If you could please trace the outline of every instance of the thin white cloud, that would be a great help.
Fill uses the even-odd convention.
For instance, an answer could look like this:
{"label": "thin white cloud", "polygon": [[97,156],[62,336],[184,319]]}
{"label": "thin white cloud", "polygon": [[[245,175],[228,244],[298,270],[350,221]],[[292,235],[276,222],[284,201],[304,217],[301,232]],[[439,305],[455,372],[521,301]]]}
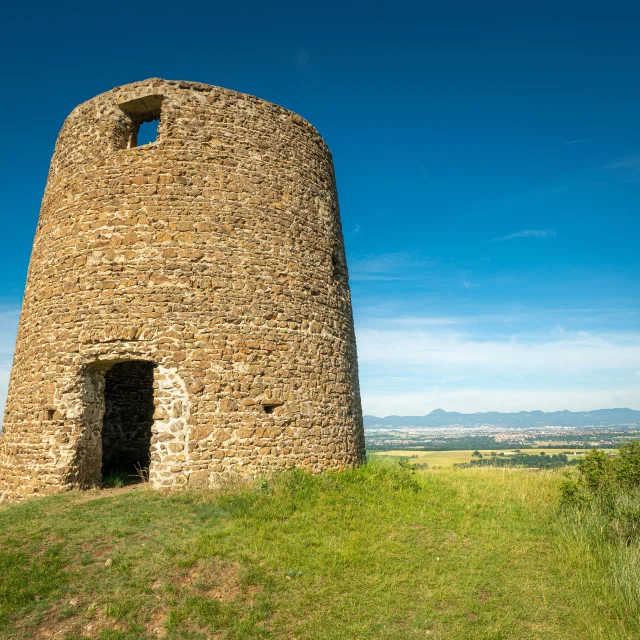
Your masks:
{"label": "thin white cloud", "polygon": [[350,281],[392,281],[411,280],[415,278],[420,269],[437,266],[437,262],[430,258],[425,257],[417,253],[404,252],[360,256],[349,261]]}
{"label": "thin white cloud", "polygon": [[359,361],[364,366],[425,366],[441,373],[454,373],[458,375],[485,375],[498,373],[525,376],[532,374],[554,374],[560,371],[569,374],[578,374],[590,371],[636,371],[640,366],[640,334],[595,334],[583,332],[554,332],[534,338],[526,336],[506,336],[503,340],[492,339],[482,340],[457,331],[442,329],[427,331],[418,328],[405,330],[397,329],[360,328],[357,332]]}
{"label": "thin white cloud", "polygon": [[439,381],[441,385],[442,384],[452,384],[461,381],[465,379],[465,376],[445,376]]}
{"label": "thin white cloud", "polygon": [[355,226],[349,234],[350,235],[354,235],[360,232],[361,228],[362,227],[358,224],[355,225]]}
{"label": "thin white cloud", "polygon": [[421,415],[436,408],[465,412],[487,410],[515,411],[535,409],[552,410],[583,410],[619,406],[640,407],[640,332],[600,330],[588,331],[567,329],[580,323],[581,315],[566,317],[567,322],[562,325],[545,321],[546,329],[540,329],[540,317],[536,322],[527,314],[518,320],[519,331],[506,331],[507,324],[495,325],[502,316],[398,316],[391,318],[364,318],[365,324],[356,327],[363,402],[366,413],[378,415]]}
{"label": "thin white cloud", "polygon": [[423,316],[409,316],[407,317],[385,318],[384,322],[387,324],[391,324],[403,326],[428,326],[451,325],[457,325],[466,323],[472,320],[463,317],[451,316],[453,317]]}
{"label": "thin white cloud", "polygon": [[516,238],[528,237],[535,238],[544,238],[556,236],[555,230],[551,229],[543,229],[541,230],[525,230],[517,232],[512,233],[502,237],[494,238],[494,241],[504,241]]}
{"label": "thin white cloud", "polygon": [[640,168],[640,154],[635,156],[629,156],[625,157],[613,162],[604,165],[604,169],[614,169],[612,170],[621,169],[636,168]]}
{"label": "thin white cloud", "polygon": [[636,182],[640,181],[640,155],[622,157],[621,159],[605,164],[603,168],[611,174],[616,176],[624,182]]}

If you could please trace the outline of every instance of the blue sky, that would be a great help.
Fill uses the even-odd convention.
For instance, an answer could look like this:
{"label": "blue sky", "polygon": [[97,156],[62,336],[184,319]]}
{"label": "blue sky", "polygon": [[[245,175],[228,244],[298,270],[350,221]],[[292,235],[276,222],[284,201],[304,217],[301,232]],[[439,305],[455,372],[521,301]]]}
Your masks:
{"label": "blue sky", "polygon": [[300,113],[318,128],[334,155],[353,297],[365,413],[423,414],[438,407],[453,411],[588,409],[617,406],[640,408],[640,83],[640,7],[626,4],[528,3],[334,3],[156,3],[23,3],[5,8],[0,33],[4,83],[0,109],[3,242],[0,254],[0,403],[4,397],[30,250],[53,146],[63,119],[77,104],[115,86],[148,77],[195,80],[257,95]]}

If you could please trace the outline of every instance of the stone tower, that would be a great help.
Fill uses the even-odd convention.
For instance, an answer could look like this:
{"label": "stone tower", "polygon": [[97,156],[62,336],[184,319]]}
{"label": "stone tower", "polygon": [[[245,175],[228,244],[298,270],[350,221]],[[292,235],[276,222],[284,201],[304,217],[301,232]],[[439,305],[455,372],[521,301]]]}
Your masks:
{"label": "stone tower", "polygon": [[[364,458],[364,440],[350,294],[332,160],[326,144],[312,126],[298,115],[258,98],[203,84],[152,79],[113,89],[77,107],[65,121],[54,152],[30,262],[0,446],[0,496],[9,497],[97,485],[106,471],[134,472],[134,467],[148,468],[152,487],[205,486],[221,474],[247,476],[297,466],[316,472],[356,465]],[[141,124],[158,120],[157,141],[137,146]]]}

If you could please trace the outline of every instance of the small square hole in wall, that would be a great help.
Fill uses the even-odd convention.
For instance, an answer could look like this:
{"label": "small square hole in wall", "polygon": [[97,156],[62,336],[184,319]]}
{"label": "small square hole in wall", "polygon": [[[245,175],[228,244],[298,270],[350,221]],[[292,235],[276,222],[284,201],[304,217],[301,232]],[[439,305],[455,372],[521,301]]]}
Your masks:
{"label": "small square hole in wall", "polygon": [[54,418],[55,413],[55,409],[47,409],[47,419],[49,420],[53,420]]}
{"label": "small square hole in wall", "polygon": [[280,405],[263,405],[263,406],[265,413],[269,414],[273,413],[276,407]]}

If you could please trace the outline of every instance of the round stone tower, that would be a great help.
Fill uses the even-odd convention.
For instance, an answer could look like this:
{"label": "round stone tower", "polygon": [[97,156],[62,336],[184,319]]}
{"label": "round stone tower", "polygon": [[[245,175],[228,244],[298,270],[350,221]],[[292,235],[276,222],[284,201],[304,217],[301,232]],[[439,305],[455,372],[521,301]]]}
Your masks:
{"label": "round stone tower", "polygon": [[[56,143],[32,252],[0,444],[0,496],[10,497],[97,485],[107,473],[148,473],[152,487],[204,486],[223,474],[246,476],[296,466],[316,472],[352,466],[364,459],[364,441],[351,304],[332,158],[323,140],[311,125],[296,114],[258,98],[203,84],[152,79],[113,89],[77,107],[66,120]],[[138,145],[140,126],[158,120],[157,140]]]}

